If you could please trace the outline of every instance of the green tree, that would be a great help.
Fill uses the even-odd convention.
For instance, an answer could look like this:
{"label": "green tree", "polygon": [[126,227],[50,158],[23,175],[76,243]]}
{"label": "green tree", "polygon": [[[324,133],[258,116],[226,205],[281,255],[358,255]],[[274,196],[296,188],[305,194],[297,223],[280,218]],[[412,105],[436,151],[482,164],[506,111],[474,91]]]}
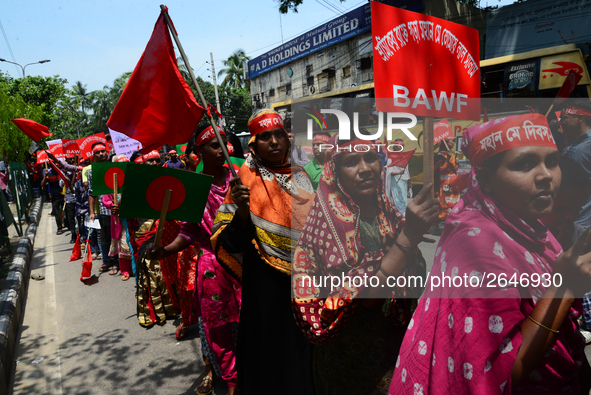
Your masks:
{"label": "green tree", "polygon": [[11,93],[10,87],[6,81],[0,81],[0,150],[2,153],[2,159],[9,161],[17,161],[21,162],[25,160],[25,156],[33,141],[27,136],[10,121],[14,118],[24,118],[31,119],[37,122],[42,123],[45,112],[41,106],[26,102],[21,95]]}
{"label": "green tree", "polygon": [[56,76],[52,77],[30,76],[14,79],[8,76],[2,75],[0,81],[5,81],[9,95],[18,95],[27,103],[40,107],[43,113],[42,117],[37,121],[48,127],[52,132],[59,123],[60,114],[59,113],[59,103],[66,98],[67,89],[65,86],[67,80]]}
{"label": "green tree", "polygon": [[221,69],[218,73],[218,79],[225,75],[225,77],[221,84],[222,87],[226,87],[230,86],[237,89],[244,87],[244,62],[250,59],[242,49],[236,49],[227,60],[223,60],[222,64],[227,67]]}

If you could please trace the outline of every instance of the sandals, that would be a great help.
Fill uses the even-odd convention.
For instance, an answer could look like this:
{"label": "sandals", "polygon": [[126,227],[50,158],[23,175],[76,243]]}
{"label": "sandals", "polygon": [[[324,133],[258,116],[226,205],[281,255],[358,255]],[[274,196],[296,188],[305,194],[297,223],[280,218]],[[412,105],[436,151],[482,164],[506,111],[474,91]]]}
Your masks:
{"label": "sandals", "polygon": [[119,270],[120,269],[116,266],[112,266],[109,271],[109,275],[114,275],[118,274]]}
{"label": "sandals", "polygon": [[121,277],[121,280],[124,281],[130,280],[129,279],[130,277],[128,273],[123,273]]}
{"label": "sandals", "polygon": [[99,271],[102,272],[108,272],[109,270],[108,264],[104,263],[100,266]]}
{"label": "sandals", "polygon": [[177,327],[175,331],[175,335],[178,340],[182,340],[186,335],[188,331],[188,327],[184,326],[184,324],[182,323],[177,326]]}
{"label": "sandals", "polygon": [[199,395],[208,395],[212,393],[213,389],[213,377],[207,376],[205,376],[202,381],[200,385],[197,388],[196,393]]}

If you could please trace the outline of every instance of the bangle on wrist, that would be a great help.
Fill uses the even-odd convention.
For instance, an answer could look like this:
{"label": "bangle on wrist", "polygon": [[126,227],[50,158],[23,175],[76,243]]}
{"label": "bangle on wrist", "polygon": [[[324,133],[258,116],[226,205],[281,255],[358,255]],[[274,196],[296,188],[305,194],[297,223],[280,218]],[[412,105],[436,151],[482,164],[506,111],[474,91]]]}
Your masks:
{"label": "bangle on wrist", "polygon": [[398,246],[400,248],[404,251],[404,250],[411,251],[416,251],[416,250],[418,246],[414,246],[414,247],[404,245],[399,243],[395,240],[394,241],[394,245]]}
{"label": "bangle on wrist", "polygon": [[533,317],[532,319],[531,315],[527,317],[533,322],[544,329],[552,333],[557,334],[559,333],[559,330],[556,330],[544,325],[540,322],[536,321]]}

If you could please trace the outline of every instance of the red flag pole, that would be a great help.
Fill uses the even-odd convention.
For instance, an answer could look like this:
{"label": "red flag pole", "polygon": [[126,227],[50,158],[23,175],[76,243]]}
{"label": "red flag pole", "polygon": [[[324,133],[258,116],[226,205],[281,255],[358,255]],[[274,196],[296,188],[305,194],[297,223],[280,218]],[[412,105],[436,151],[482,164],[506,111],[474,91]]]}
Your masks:
{"label": "red flag pole", "polygon": [[[191,78],[196,88],[201,104],[204,109],[207,109],[207,103],[198,84],[183,48],[172,24],[165,5],[160,5],[162,12],[164,16],[170,32],[176,43],[178,49],[182,57]],[[213,130],[220,145],[229,168],[232,173],[233,177],[237,177],[236,171],[235,171],[231,162],[229,154],[225,145],[222,140],[216,123],[215,123],[212,115],[208,113]]]}
{"label": "red flag pole", "polygon": [[[423,185],[434,184],[434,149],[433,126],[433,117],[424,117],[423,124],[424,129],[423,138],[424,143],[423,152]],[[429,193],[429,198],[434,198],[434,192],[433,187]]]}

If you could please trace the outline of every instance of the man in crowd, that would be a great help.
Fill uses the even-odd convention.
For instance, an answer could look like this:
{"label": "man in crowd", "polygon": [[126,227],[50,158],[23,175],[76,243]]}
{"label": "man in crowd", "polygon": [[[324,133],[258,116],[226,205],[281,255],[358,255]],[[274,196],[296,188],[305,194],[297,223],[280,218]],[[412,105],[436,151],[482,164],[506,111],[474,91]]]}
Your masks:
{"label": "man in crowd", "polygon": [[172,168],[177,169],[185,169],[185,166],[183,162],[178,158],[177,151],[175,150],[171,150],[168,152],[170,159],[165,163],[164,167]]}
{"label": "man in crowd", "polygon": [[[75,171],[64,170],[64,174],[70,182],[67,186],[63,180],[59,180],[60,187],[64,188],[65,210],[65,223],[71,234],[71,238],[70,243],[72,244],[76,242],[76,225],[75,221],[76,215],[76,203],[74,190],[75,176]],[[66,158],[66,163],[77,170],[77,166],[75,164],[75,155],[72,154]]]}
{"label": "man in crowd", "polygon": [[303,167],[309,163],[310,161],[305,151],[302,147],[295,144],[295,135],[291,127],[291,118],[285,118],[284,125],[285,129],[288,133],[290,143],[291,151],[290,153],[292,161],[291,160],[292,165],[298,165]]}
{"label": "man in crowd", "polygon": [[[591,180],[591,102],[587,99],[578,99],[566,104],[561,113],[560,121],[566,140],[566,146],[563,152],[563,156],[573,159],[583,170],[587,177]],[[591,196],[584,205],[575,222],[575,227],[573,240],[576,240],[591,224]],[[582,316],[581,331],[585,339],[586,343],[591,343],[591,292],[586,294],[583,300],[584,312]]]}
{"label": "man in crowd", "polygon": [[[110,274],[117,274],[118,270],[118,260],[117,256],[109,257],[109,251],[111,240],[111,211],[104,206],[101,195],[97,196],[93,196],[92,181],[92,168],[87,173],[88,184],[89,214],[90,219],[92,222],[97,214],[100,222],[100,246],[103,263],[99,270],[103,272],[109,271]],[[93,162],[107,162],[109,157],[107,147],[103,142],[97,142],[92,145]]]}
{"label": "man in crowd", "polygon": [[52,207],[52,212],[55,218],[57,227],[57,235],[60,235],[64,233],[63,226],[61,218],[62,208],[63,210],[64,197],[61,193],[62,189],[59,184],[59,180],[58,176],[53,168],[44,170],[43,179],[41,183],[41,187],[43,188],[47,185],[49,185],[49,191]]}
{"label": "man in crowd", "polygon": [[313,152],[314,156],[313,160],[304,166],[304,168],[311,180],[314,191],[316,191],[318,186],[319,181],[321,176],[323,167],[326,160],[325,153],[326,155],[326,150],[321,150],[320,148],[321,144],[327,144],[331,137],[331,135],[327,132],[319,132],[314,136],[312,144]]}

